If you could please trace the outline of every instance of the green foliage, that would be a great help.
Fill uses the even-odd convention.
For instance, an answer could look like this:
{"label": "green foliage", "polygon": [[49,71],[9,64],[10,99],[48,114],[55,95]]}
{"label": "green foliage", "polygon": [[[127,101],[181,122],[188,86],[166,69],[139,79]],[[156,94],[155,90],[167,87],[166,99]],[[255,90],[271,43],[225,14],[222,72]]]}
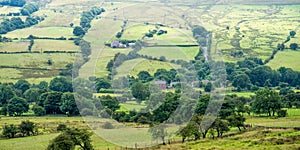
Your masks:
{"label": "green foliage", "polygon": [[51,90],[59,92],[72,92],[73,90],[71,80],[67,78],[63,77],[55,77],[55,78],[51,80],[49,87]]}
{"label": "green foliage", "polygon": [[153,139],[159,139],[161,140],[163,145],[166,145],[165,141],[165,137],[169,134],[168,133],[166,129],[168,127],[164,124],[161,124],[157,125],[153,125],[153,126],[149,128],[149,132],[151,133]]}
{"label": "green foliage", "polygon": [[36,105],[34,105],[32,109],[33,110],[35,115],[40,116],[42,116],[46,115],[46,111],[43,107]]}
{"label": "green foliage", "polygon": [[[58,114],[62,113],[60,109],[61,101],[61,99],[62,93],[58,92],[51,92],[47,93],[46,97],[43,103],[43,105],[45,109],[47,114]],[[41,96],[43,96],[42,94]]]}
{"label": "green foliage", "polygon": [[293,37],[297,34],[296,33],[295,31],[290,31],[290,36]]}
{"label": "green foliage", "polygon": [[150,96],[150,92],[148,87],[142,83],[140,82],[135,82],[131,87],[131,91],[133,96],[139,101],[140,101],[144,100]]}
{"label": "green foliage", "polygon": [[85,31],[82,27],[78,26],[76,26],[73,31],[73,34],[76,36],[81,36],[85,35],[86,32]]}
{"label": "green foliage", "polygon": [[2,0],[0,3],[2,5],[7,5],[11,6],[20,7],[24,6],[26,4],[26,0]]}
{"label": "green foliage", "polygon": [[22,93],[23,93],[30,88],[30,83],[27,81],[22,79],[20,80],[19,80],[15,83],[14,88],[22,91]]}
{"label": "green foliage", "polygon": [[72,129],[67,129],[57,137],[51,141],[51,142],[48,146],[47,150],[67,150],[65,149],[71,150],[75,149],[75,146],[79,146],[81,149],[86,150],[93,150],[93,146],[91,144],[91,139],[92,133],[87,131],[88,130]]}
{"label": "green foliage", "polygon": [[269,116],[274,116],[277,111],[281,109],[282,105],[281,100],[281,96],[280,98],[279,93],[273,90],[271,90],[267,88],[265,88],[265,89],[257,91],[254,99],[251,104],[254,113],[262,114],[260,113],[268,113]]}
{"label": "green foliage", "polygon": [[298,44],[296,43],[292,43],[291,42],[290,47],[292,50],[297,50],[298,48]]}
{"label": "green foliage", "polygon": [[279,110],[277,111],[278,117],[286,117],[288,115],[287,110]]}
{"label": "green foliage", "polygon": [[5,125],[2,130],[2,135],[8,138],[14,138],[16,134],[18,131],[18,130],[17,126],[16,126],[12,124],[10,125]]}
{"label": "green foliage", "polygon": [[95,84],[96,88],[96,89],[98,92],[102,89],[107,89],[111,88],[111,83],[105,79],[103,78],[97,78],[96,81],[96,86]]}
{"label": "green foliage", "polygon": [[34,135],[35,124],[34,123],[27,120],[28,121],[22,121],[20,125],[19,124],[19,129],[22,134],[28,136],[30,136],[30,134]]}
{"label": "green foliage", "polygon": [[7,104],[7,101],[12,98],[16,95],[14,89],[13,91],[13,87],[11,85],[5,84],[0,84],[0,101],[2,105]]}
{"label": "green foliage", "polygon": [[27,90],[24,92],[25,99],[29,102],[37,102],[40,95],[41,94],[40,89],[36,88],[31,88]]}
{"label": "green foliage", "polygon": [[23,114],[23,113],[28,111],[29,107],[29,106],[27,102],[24,98],[19,97],[15,97],[9,100],[7,105],[8,113],[11,116],[19,116]]}
{"label": "green foliage", "polygon": [[21,9],[21,14],[24,16],[29,16],[33,13],[39,10],[39,6],[35,4],[31,3],[26,5]]}
{"label": "green foliage", "polygon": [[79,115],[79,111],[74,97],[74,94],[72,93],[66,92],[68,93],[63,93],[63,95],[61,97],[61,103],[60,110],[64,113],[68,115]]}

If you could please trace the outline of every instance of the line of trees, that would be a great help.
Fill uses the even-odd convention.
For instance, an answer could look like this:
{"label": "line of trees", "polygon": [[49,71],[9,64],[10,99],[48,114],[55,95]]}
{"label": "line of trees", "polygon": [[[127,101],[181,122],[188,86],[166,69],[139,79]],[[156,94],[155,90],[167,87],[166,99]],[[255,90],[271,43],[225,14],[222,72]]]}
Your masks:
{"label": "line of trees", "polygon": [[33,13],[39,10],[39,6],[35,4],[31,3],[30,4],[26,4],[21,10],[22,11],[20,11],[23,16],[29,16]]}
{"label": "line of trees", "polygon": [[22,7],[26,4],[26,0],[1,0],[0,4],[2,5],[6,5],[18,7]]}
{"label": "line of trees", "polygon": [[37,24],[41,21],[43,20],[39,17],[27,17],[25,21],[24,21],[19,17],[14,17],[10,19],[5,19],[1,22],[0,27],[0,34],[6,34],[7,32],[14,31],[14,30],[26,28]]}
{"label": "line of trees", "polygon": [[101,14],[103,12],[104,12],[106,11],[102,8],[100,8],[95,6],[93,7],[92,7],[90,11],[84,11],[81,16],[80,21],[80,26],[76,26],[73,31],[73,34],[76,36],[84,36],[87,31],[91,28],[91,24],[90,24],[93,19],[97,16]]}

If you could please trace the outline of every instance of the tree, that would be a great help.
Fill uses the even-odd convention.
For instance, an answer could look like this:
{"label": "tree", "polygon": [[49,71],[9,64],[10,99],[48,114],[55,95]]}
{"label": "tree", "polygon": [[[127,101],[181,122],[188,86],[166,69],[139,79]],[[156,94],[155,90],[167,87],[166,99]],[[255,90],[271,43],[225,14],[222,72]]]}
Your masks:
{"label": "tree", "polygon": [[76,26],[73,31],[73,34],[76,36],[81,36],[85,35],[86,32],[85,31],[82,27],[78,26]]}
{"label": "tree", "polygon": [[61,92],[71,92],[73,91],[72,86],[71,80],[64,77],[57,77],[51,80],[49,88],[54,91]]}
{"label": "tree", "polygon": [[14,88],[22,91],[22,93],[23,93],[30,88],[30,83],[27,81],[22,79],[20,80],[19,80],[15,83]]}
{"label": "tree", "polygon": [[60,107],[60,110],[64,113],[70,115],[79,115],[79,111],[74,97],[74,94],[72,93],[66,92],[68,93],[64,93],[61,98],[62,103]]}
{"label": "tree", "polygon": [[292,43],[291,42],[290,47],[292,50],[297,50],[298,48],[298,44],[296,43]]}
{"label": "tree", "polygon": [[115,111],[119,109],[120,108],[119,101],[114,97],[112,97],[108,95],[109,96],[105,96],[99,97],[100,98],[94,101],[96,102],[94,102],[97,109],[102,110],[103,108],[107,108],[113,111]]}
{"label": "tree", "polygon": [[17,132],[18,134],[18,129],[15,125],[11,124],[9,125],[5,125],[2,130],[2,135],[9,138],[14,138],[16,134]]}
{"label": "tree", "polygon": [[235,76],[232,82],[232,85],[235,87],[239,87],[243,89],[248,88],[249,90],[251,83],[250,78],[247,76],[249,75],[247,75],[243,73],[244,74],[239,74]]}
{"label": "tree", "polygon": [[19,116],[23,114],[23,113],[28,111],[29,107],[29,106],[27,102],[24,98],[19,97],[15,97],[9,100],[7,105],[8,113],[11,116]]}
{"label": "tree", "polygon": [[204,88],[205,92],[211,92],[213,90],[213,86],[211,82],[208,82],[206,86]]}
{"label": "tree", "polygon": [[81,149],[86,150],[93,150],[93,146],[91,144],[91,139],[92,133],[87,131],[88,130],[72,129],[66,129],[68,130],[64,130],[59,136],[52,140],[50,144],[48,145],[47,150],[74,150],[75,148],[75,146],[79,146]]}
{"label": "tree", "polygon": [[111,88],[111,86],[110,82],[103,78],[97,78],[96,81],[95,85],[96,83],[95,87],[96,85],[96,89],[98,92],[102,89],[107,89]]}
{"label": "tree", "polygon": [[226,120],[222,120],[218,118],[214,121],[214,122],[212,126],[212,128],[216,130],[217,131],[217,135],[218,137],[222,137],[223,133],[230,131],[229,124],[230,123]]}
{"label": "tree", "polygon": [[62,93],[58,92],[50,92],[48,93],[43,105],[45,109],[47,114],[57,114],[61,113],[60,108],[61,103],[61,99]]}
{"label": "tree", "polygon": [[147,131],[150,132],[153,139],[160,139],[162,140],[162,144],[165,145],[166,145],[165,140],[165,138],[168,134],[166,128],[168,127],[164,124],[158,124],[160,125],[155,125],[151,127],[149,127],[151,128]]}
{"label": "tree", "polygon": [[144,83],[147,82],[151,81],[153,79],[150,74],[149,72],[145,71],[141,71],[140,73],[139,71],[138,78],[138,79]]}
{"label": "tree", "polygon": [[148,87],[147,87],[142,83],[140,82],[136,82],[132,85],[131,90],[133,97],[134,97],[139,101],[145,100],[146,98],[150,96],[150,92]]}
{"label": "tree", "polygon": [[27,90],[26,90],[24,94],[25,98],[28,102],[37,102],[40,95],[41,94],[40,89],[36,88],[31,88]]}
{"label": "tree", "polygon": [[7,101],[12,98],[16,95],[12,87],[12,86],[5,84],[0,84],[0,102],[2,105],[7,104]]}
{"label": "tree", "polygon": [[24,135],[30,136],[30,134],[34,135],[34,131],[35,125],[34,123],[27,120],[28,121],[22,121],[20,125],[19,126],[20,132]]}
{"label": "tree", "polygon": [[290,35],[293,39],[296,34],[296,32],[294,31],[290,31]]}
{"label": "tree", "polygon": [[246,120],[242,115],[238,114],[234,114],[232,115],[227,117],[226,120],[231,123],[229,125],[232,127],[236,127],[240,130],[238,131],[241,131],[241,127],[243,127],[245,130],[245,126],[244,123]]}
{"label": "tree", "polygon": [[254,113],[266,113],[270,116],[274,116],[277,111],[281,109],[282,105],[281,100],[281,98],[278,92],[275,91],[267,88],[265,88],[265,89],[257,91],[255,96],[254,99],[251,104],[253,109]]}
{"label": "tree", "polygon": [[38,105],[34,105],[32,109],[33,110],[35,115],[40,116],[42,116],[46,115],[46,110],[42,107]]}

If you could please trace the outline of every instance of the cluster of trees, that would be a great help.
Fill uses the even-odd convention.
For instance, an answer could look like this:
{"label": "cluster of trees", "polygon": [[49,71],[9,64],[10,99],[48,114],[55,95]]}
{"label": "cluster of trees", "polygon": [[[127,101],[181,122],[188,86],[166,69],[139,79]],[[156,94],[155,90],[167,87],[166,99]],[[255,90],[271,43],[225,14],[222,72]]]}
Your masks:
{"label": "cluster of trees", "polygon": [[57,114],[78,115],[79,113],[75,100],[74,95],[69,92],[73,92],[71,80],[63,77],[59,77],[52,79],[49,85],[44,80],[37,85],[33,84],[32,85],[25,80],[20,80],[14,84],[10,83],[6,83],[0,84],[0,100],[2,108],[0,112],[4,115],[17,116],[23,115],[22,114],[29,111],[29,104],[35,104],[32,109],[36,115],[41,116],[47,114]]}
{"label": "cluster of trees", "polygon": [[293,69],[282,67],[277,70],[273,70],[269,67],[268,66],[264,66],[262,61],[261,59],[253,58],[246,58],[245,60],[237,62],[237,64],[231,63],[225,63],[227,75],[227,79],[233,83],[231,84],[239,90],[239,91],[245,89],[257,91],[258,87],[275,87],[283,84],[287,84],[288,87],[295,87],[299,88],[300,80],[300,72],[292,70]]}
{"label": "cluster of trees", "polygon": [[24,21],[19,17],[14,17],[10,19],[5,19],[1,22],[0,27],[0,34],[6,34],[8,32],[13,31],[19,29],[21,29],[35,25],[39,23],[39,21],[41,21],[43,20],[39,17],[27,17],[25,21]]}
{"label": "cluster of trees", "polygon": [[24,16],[29,16],[33,13],[39,10],[39,6],[35,4],[31,3],[26,5],[21,9],[21,14]]}
{"label": "cluster of trees", "polygon": [[159,30],[159,31],[155,29],[153,30],[149,30],[149,32],[144,35],[149,38],[150,38],[154,36],[156,34],[159,36],[160,35],[169,33],[166,31],[168,30]]}
{"label": "cluster of trees", "polygon": [[17,126],[13,124],[8,125],[4,125],[2,130],[2,134],[4,137],[11,138],[15,138],[16,136],[20,136],[24,137],[25,136],[29,136],[38,134],[38,130],[35,124],[34,123],[27,120],[28,121],[23,121]]}
{"label": "cluster of trees", "polygon": [[0,4],[2,5],[6,5],[18,7],[22,7],[26,4],[26,0],[1,0]]}
{"label": "cluster of trees", "polygon": [[80,22],[80,26],[76,26],[73,31],[73,34],[76,36],[81,36],[85,35],[85,34],[91,27],[90,22],[91,24],[91,22],[95,17],[99,15],[103,12],[104,12],[106,11],[102,8],[100,8],[95,6],[93,7],[92,7],[90,11],[84,11],[81,16]]}

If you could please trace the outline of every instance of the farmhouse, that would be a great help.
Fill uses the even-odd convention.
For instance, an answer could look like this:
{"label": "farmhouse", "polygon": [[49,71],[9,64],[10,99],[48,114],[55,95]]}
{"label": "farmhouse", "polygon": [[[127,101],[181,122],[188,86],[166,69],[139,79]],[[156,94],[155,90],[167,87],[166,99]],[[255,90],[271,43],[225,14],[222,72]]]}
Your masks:
{"label": "farmhouse", "polygon": [[111,44],[111,48],[127,48],[126,44],[122,44],[121,42],[117,41],[113,41]]}
{"label": "farmhouse", "polygon": [[162,89],[166,89],[167,87],[167,82],[165,81],[160,80],[158,81],[154,81],[154,83],[160,87]]}

